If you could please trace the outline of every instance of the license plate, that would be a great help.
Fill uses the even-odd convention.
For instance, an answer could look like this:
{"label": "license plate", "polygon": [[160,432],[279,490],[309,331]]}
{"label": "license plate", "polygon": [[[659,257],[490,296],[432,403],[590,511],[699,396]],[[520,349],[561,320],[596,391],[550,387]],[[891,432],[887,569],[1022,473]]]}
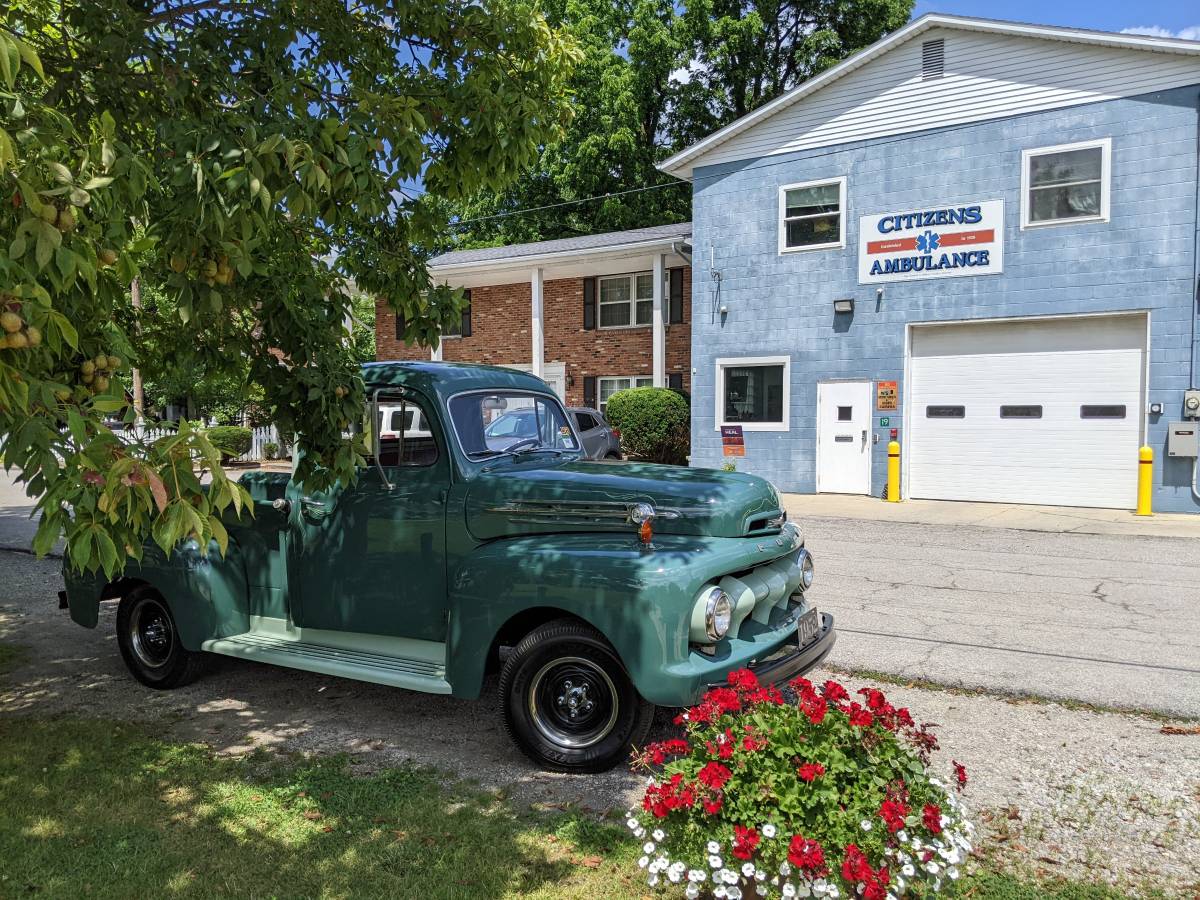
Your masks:
{"label": "license plate", "polygon": [[818,638],[820,629],[820,622],[818,610],[813,608],[804,612],[797,622],[798,644],[801,650]]}

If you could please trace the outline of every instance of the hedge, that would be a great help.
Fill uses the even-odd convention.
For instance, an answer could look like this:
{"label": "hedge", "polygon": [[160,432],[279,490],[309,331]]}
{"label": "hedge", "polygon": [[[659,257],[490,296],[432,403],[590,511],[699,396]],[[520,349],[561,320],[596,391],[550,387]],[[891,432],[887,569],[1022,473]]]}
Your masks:
{"label": "hedge", "polygon": [[690,451],[690,412],[688,403],[679,392],[665,388],[643,387],[618,391],[607,400],[606,416],[612,426],[620,430],[622,449],[629,456],[655,462],[685,465]]}
{"label": "hedge", "polygon": [[238,426],[218,426],[210,429],[205,433],[208,439],[216,449],[220,451],[223,459],[230,459],[238,457],[248,452],[252,445],[252,432],[250,428]]}

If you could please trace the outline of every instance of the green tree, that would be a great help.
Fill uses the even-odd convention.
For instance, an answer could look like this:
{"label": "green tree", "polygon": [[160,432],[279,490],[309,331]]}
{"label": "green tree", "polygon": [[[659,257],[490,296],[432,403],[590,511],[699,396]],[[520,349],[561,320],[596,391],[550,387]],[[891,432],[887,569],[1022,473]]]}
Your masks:
{"label": "green tree", "polygon": [[[408,187],[420,178],[430,190],[459,203],[478,190],[502,191],[570,119],[564,86],[576,53],[571,38],[550,27],[529,0],[355,0],[105,0],[14,0],[0,12],[0,450],[42,500],[35,550],[46,551],[63,532],[74,566],[116,572],[149,533],[165,551],[188,536],[225,545],[224,510],[240,510],[248,496],[220,472],[217,450],[190,424],[152,444],[122,445],[102,423],[103,415],[128,412],[116,376],[130,365],[153,370],[149,353],[201,346],[209,373],[238,371],[244,360],[282,432],[300,434],[305,457],[297,475],[317,486],[352,478],[361,448],[342,435],[362,409],[364,390],[345,330],[353,284],[403,311],[411,340],[430,339],[459,312],[460,296],[431,284],[416,246],[434,242],[440,222],[410,200]],[[128,285],[136,275],[161,286],[169,303],[133,309]],[[212,470],[212,489],[202,491],[195,467]],[[157,328],[162,340],[142,341]]]}
{"label": "green tree", "polygon": [[[431,194],[425,203],[439,215],[465,220],[437,249],[539,240],[683,221],[690,215],[690,187],[659,172],[654,165],[673,153],[764,104],[908,22],[914,0],[686,0],[682,6],[668,0],[551,0],[547,15],[576,34],[585,54],[569,84],[577,114],[561,139],[545,146],[534,171],[500,192],[486,192],[459,203]],[[507,217],[504,213],[612,194],[600,200]],[[619,192],[646,187],[655,188],[615,197]]]}

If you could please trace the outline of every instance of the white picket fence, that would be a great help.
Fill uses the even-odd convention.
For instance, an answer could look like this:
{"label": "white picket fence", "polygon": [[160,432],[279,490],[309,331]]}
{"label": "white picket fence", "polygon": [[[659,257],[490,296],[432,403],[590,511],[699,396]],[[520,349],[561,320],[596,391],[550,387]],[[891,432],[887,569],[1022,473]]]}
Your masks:
{"label": "white picket fence", "polygon": [[[252,428],[251,446],[248,452],[238,457],[238,461],[249,462],[256,462],[268,459],[265,448],[268,443],[281,444],[277,430],[274,425]],[[173,429],[165,428],[144,428],[116,431],[117,436],[128,441],[136,440],[151,441],[173,434]]]}

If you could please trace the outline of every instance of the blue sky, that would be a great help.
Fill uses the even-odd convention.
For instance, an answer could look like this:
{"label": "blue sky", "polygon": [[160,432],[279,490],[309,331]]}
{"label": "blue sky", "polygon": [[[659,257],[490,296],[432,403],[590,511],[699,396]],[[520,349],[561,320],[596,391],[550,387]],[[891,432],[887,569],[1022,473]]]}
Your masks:
{"label": "blue sky", "polygon": [[1135,4],[1113,0],[1060,0],[1054,4],[1042,0],[1010,0],[1000,3],[983,0],[917,0],[914,17],[930,12],[938,12],[1009,20],[1040,24],[1070,26],[1110,31],[1133,29],[1143,32],[1200,40],[1200,6],[1191,0],[1142,0]]}

